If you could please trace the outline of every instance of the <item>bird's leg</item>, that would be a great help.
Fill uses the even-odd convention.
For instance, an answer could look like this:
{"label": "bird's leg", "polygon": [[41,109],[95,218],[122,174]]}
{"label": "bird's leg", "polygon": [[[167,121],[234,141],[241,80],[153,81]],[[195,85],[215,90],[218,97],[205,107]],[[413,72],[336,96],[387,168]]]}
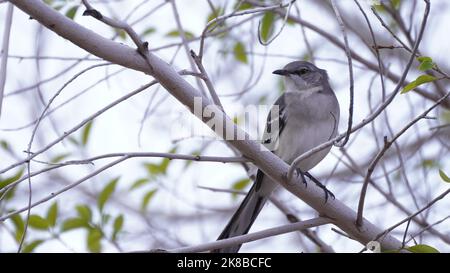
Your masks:
{"label": "bird's leg", "polygon": [[301,176],[303,184],[304,184],[306,188],[307,186],[307,182],[305,177],[305,173],[300,170],[300,168],[297,168],[296,170],[297,174],[297,178],[299,176]]}
{"label": "bird's leg", "polygon": [[327,202],[328,198],[328,196],[331,196],[334,200],[335,198],[335,197],[333,193],[327,189],[325,185],[324,185],[308,172],[305,172],[304,175],[306,175],[311,180],[319,187],[324,190],[325,194],[325,203]]}

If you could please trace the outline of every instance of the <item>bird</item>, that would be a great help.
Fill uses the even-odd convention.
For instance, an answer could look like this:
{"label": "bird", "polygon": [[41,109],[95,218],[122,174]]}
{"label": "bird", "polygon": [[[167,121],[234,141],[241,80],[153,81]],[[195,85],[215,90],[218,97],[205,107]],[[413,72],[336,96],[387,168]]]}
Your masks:
{"label": "bird", "polygon": [[[284,81],[284,92],[275,102],[268,116],[262,140],[262,144],[289,165],[299,156],[317,146],[335,137],[337,133],[340,113],[339,103],[334,92],[329,83],[327,71],[319,68],[307,61],[294,61],[287,64],[281,69],[272,72],[277,75],[282,76]],[[247,234],[261,210],[273,191],[277,188],[278,184],[260,170],[258,170],[253,185],[240,205],[220,235],[217,240],[225,239],[241,235]],[[308,171],[318,164],[329,153],[331,146],[307,157],[298,163],[297,175],[301,175],[302,181],[306,184],[305,175],[325,191],[325,203],[329,195],[334,196],[330,191],[311,175]],[[214,253],[237,253],[242,245],[237,245],[213,250]],[[271,111],[275,109],[279,111]]]}

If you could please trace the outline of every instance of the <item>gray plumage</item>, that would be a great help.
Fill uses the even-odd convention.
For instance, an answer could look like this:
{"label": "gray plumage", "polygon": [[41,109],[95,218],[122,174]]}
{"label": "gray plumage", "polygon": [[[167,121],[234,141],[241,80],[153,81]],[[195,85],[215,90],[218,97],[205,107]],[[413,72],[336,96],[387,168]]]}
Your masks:
{"label": "gray plumage", "polygon": [[[336,136],[339,119],[339,105],[336,97],[328,82],[327,72],[308,62],[302,61],[296,61],[288,64],[282,69],[272,73],[284,76],[285,90],[284,94],[279,97],[275,103],[279,108],[278,115],[274,116],[269,114],[263,141],[267,148],[289,164],[297,157],[315,147]],[[262,172],[258,170],[255,182],[237,210],[219,237],[218,240],[246,234],[255,220],[270,195],[278,185]],[[307,172],[321,161],[328,154],[330,147],[314,154],[302,160],[298,166],[302,172]],[[241,245],[216,250],[213,252],[228,253],[238,252]]]}

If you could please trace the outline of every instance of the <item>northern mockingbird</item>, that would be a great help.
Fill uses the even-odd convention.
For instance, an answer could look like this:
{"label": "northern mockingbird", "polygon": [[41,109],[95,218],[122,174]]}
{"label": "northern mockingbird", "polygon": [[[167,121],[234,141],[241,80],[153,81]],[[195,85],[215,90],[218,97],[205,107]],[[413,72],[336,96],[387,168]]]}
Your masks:
{"label": "northern mockingbird", "polygon": [[[277,115],[269,114],[263,139],[263,144],[268,146],[271,151],[289,164],[297,157],[304,153],[336,136],[339,119],[339,106],[338,101],[328,81],[327,72],[308,62],[302,61],[296,61],[288,64],[282,69],[274,71],[273,73],[284,77],[285,91],[275,102],[279,109]],[[218,240],[246,234],[255,220],[270,195],[278,185],[260,170],[258,170],[254,184],[237,210],[219,237]],[[325,202],[330,194],[334,197],[323,185],[307,172],[316,165],[330,152],[331,147],[320,151],[302,160],[298,166],[297,173],[302,176],[304,184],[306,182],[304,174],[325,191]],[[241,245],[216,250],[212,252],[231,253],[239,252]],[[275,122],[279,126],[272,126]]]}

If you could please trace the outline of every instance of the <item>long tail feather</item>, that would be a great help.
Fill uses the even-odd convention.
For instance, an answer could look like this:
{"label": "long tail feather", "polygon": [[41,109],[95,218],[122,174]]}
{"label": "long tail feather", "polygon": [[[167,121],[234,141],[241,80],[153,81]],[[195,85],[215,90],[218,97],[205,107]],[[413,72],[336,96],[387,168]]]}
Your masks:
{"label": "long tail feather", "polygon": [[[239,207],[218,238],[218,240],[224,239],[246,234],[250,229],[256,218],[269,197],[275,186],[275,184],[260,171],[258,171],[256,180]],[[237,253],[242,245],[238,245],[212,251],[216,253]]]}

